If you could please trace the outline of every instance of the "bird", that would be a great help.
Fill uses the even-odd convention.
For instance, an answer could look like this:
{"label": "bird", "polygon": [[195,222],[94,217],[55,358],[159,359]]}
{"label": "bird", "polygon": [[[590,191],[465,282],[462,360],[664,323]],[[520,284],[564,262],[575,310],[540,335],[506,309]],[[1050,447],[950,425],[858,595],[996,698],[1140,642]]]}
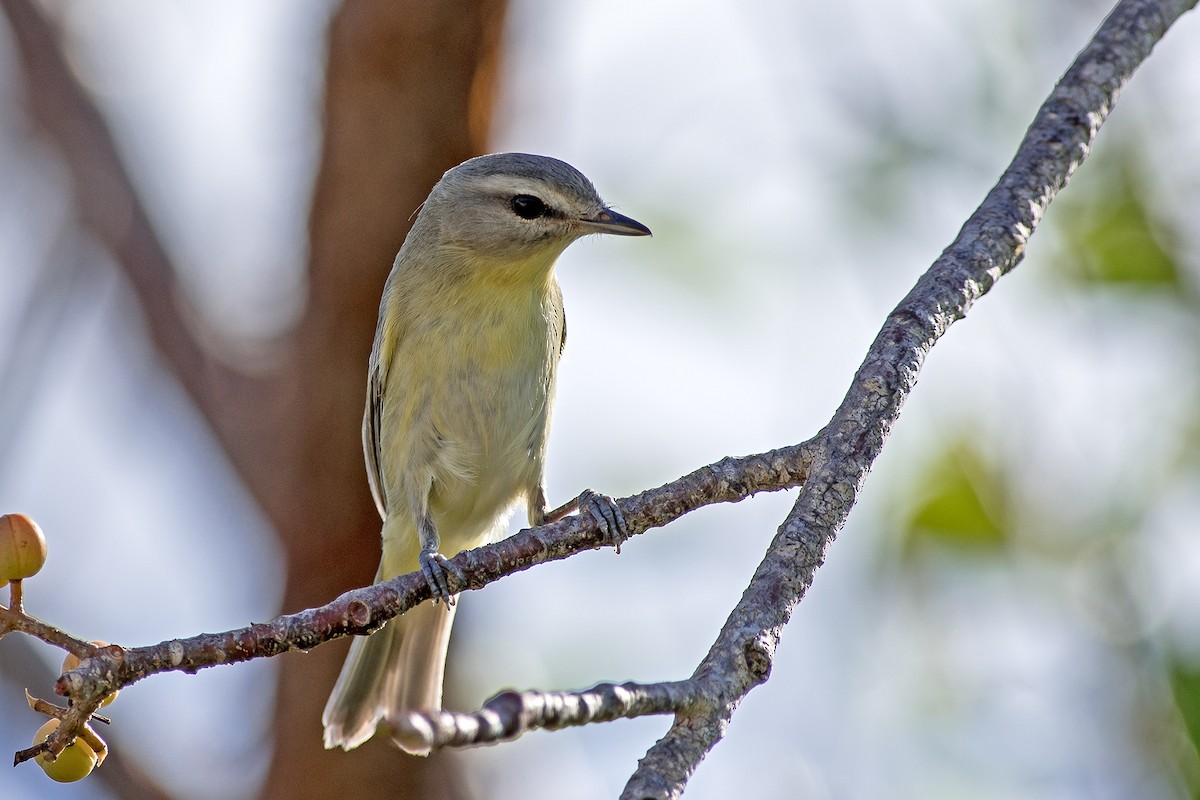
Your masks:
{"label": "bird", "polygon": [[362,433],[369,485],[382,519],[382,553],[376,583],[420,569],[434,597],[365,636],[356,637],[322,715],[325,748],[353,749],[380,732],[409,753],[427,755],[431,747],[419,713],[440,710],[447,649],[456,606],[449,579],[466,580],[447,557],[498,539],[514,509],[524,502],[531,527],[554,521],[579,510],[592,515],[606,540],[618,546],[629,530],[614,498],[587,489],[557,509],[547,507],[544,484],[545,460],[559,360],[567,338],[563,299],[553,268],[569,244],[589,234],[647,236],[651,229],[604,204],[590,180],[564,160],[525,153],[498,153],[472,158],[446,171],[419,209],[385,282],[370,358]]}

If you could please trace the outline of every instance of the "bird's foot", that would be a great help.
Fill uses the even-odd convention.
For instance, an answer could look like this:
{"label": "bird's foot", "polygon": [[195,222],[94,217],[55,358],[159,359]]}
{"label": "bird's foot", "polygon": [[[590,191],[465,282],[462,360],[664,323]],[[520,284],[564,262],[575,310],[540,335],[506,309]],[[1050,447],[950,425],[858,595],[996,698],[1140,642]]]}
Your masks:
{"label": "bird's foot", "polygon": [[605,544],[613,546],[619,555],[622,542],[631,535],[621,510],[613,497],[601,494],[589,489],[583,489],[577,500],[577,506],[580,511],[586,510],[596,521],[601,531]]}
{"label": "bird's foot", "polygon": [[419,560],[421,570],[428,583],[435,602],[440,600],[450,606],[455,605],[456,595],[451,593],[449,587],[449,575],[453,575],[460,584],[466,584],[466,577],[462,570],[440,553],[432,549],[421,550]]}

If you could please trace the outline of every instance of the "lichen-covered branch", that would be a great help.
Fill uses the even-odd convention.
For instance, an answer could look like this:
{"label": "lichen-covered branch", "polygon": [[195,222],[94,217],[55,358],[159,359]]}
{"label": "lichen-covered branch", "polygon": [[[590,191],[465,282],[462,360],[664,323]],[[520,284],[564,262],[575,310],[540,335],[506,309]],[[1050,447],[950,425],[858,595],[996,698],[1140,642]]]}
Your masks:
{"label": "lichen-covered branch", "polygon": [[[76,669],[61,675],[55,689],[72,700],[72,708],[43,747],[19,752],[16,760],[23,761],[46,749],[58,754],[76,735],[107,694],[151,675],[169,671],[195,672],[204,668],[276,655],[293,650],[307,650],[333,638],[372,632],[389,620],[430,597],[428,584],[418,571],[387,582],[347,592],[325,605],[235,630],[166,641],[151,646],[127,648],[111,645],[97,650]],[[726,458],[665,485],[620,501],[632,536],[659,527],[697,508],[717,502],[737,502],[758,492],[793,488],[805,480],[812,457],[810,445],[804,443],[742,458]],[[522,531],[501,542],[461,553],[450,560],[469,577],[466,585],[451,585],[452,592],[480,588],[498,579],[546,561],[556,560],[600,546],[602,536],[591,517],[572,517],[550,525]],[[0,607],[0,623],[33,632],[45,623],[10,619],[16,612]]]}
{"label": "lichen-covered branch", "polygon": [[603,683],[586,690],[572,692],[504,691],[486,701],[478,712],[462,713],[448,711],[410,712],[399,724],[406,734],[424,739],[431,749],[489,744],[510,740],[536,729],[556,729],[656,714],[678,713],[696,701],[698,687],[692,680],[648,684],[628,683]]}
{"label": "lichen-covered branch", "polygon": [[888,317],[830,423],[816,441],[817,456],[801,494],[713,646],[692,677],[708,701],[678,714],[669,732],[643,757],[621,796],[626,800],[678,798],[694,769],[722,736],[727,723],[747,692],[767,679],[781,631],[811,584],[814,574],[853,506],[867,474],[915,384],[925,356],[950,325],[967,314],[972,304],[1021,261],[1025,246],[1047,205],[1085,158],[1120,89],[1174,21],[1195,4],[1195,0],[1121,0],[1059,82],[1037,114],[1009,167],[947,248]]}
{"label": "lichen-covered branch", "polygon": [[467,746],[514,738],[525,730],[660,713],[674,713],[672,729],[644,756],[621,796],[626,800],[664,800],[679,797],[694,770],[721,737],[732,715],[750,690],[768,679],[780,633],[808,589],[829,548],[847,518],[868,473],[915,384],[925,357],[936,342],[998,279],[1018,264],[1046,206],[1085,158],[1121,87],[1173,22],[1196,1],[1123,0],[1112,13],[1045,101],[1008,169],[949,246],[887,318],[830,424],[805,446],[809,469],[804,488],[714,645],[689,680],[637,686],[637,698],[654,698],[640,703],[612,684],[577,693],[503,693],[473,714],[411,714],[407,724],[434,747]]}

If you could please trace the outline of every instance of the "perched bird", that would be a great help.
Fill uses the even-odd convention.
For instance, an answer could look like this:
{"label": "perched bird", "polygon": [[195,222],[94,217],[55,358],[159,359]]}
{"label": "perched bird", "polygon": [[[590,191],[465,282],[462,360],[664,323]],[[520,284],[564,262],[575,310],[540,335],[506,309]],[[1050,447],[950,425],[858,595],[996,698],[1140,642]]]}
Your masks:
{"label": "perched bird", "polygon": [[382,557],[376,582],[421,569],[435,597],[365,637],[356,638],[323,713],[325,747],[355,748],[380,730],[408,752],[427,754],[429,743],[409,712],[440,709],[447,647],[455,608],[447,577],[455,569],[446,556],[495,540],[515,505],[524,501],[531,526],[554,521],[583,508],[593,515],[610,541],[619,544],[626,525],[613,499],[587,490],[557,509],[547,509],[542,478],[558,362],[567,335],[562,296],[553,272],[556,260],[569,244],[587,234],[650,235],[649,228],[606,207],[585,175],[561,160],[528,154],[506,153],[475,157],[446,172],[423,204],[386,280],[369,367],[363,437],[369,483],[383,520]]}

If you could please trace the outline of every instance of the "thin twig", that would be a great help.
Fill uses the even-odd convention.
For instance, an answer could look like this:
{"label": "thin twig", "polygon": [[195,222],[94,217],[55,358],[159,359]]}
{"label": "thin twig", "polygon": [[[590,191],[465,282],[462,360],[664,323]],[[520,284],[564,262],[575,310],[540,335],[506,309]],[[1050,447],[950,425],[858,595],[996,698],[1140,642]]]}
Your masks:
{"label": "thin twig", "polygon": [[30,615],[15,604],[11,607],[0,606],[0,635],[9,632],[21,632],[62,649],[83,659],[87,658],[95,654],[97,647],[37,618]]}

